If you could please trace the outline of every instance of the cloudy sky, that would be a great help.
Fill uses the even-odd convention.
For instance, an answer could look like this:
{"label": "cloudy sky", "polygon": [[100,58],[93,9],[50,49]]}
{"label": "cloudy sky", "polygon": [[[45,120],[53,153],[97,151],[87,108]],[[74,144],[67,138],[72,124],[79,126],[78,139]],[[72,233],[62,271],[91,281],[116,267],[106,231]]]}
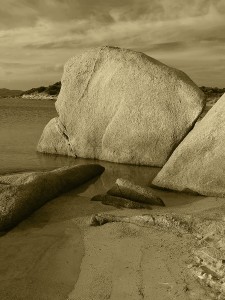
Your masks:
{"label": "cloudy sky", "polygon": [[1,0],[0,13],[0,88],[27,89],[56,82],[61,79],[63,65],[68,58],[89,48],[101,45],[113,45],[141,51],[167,64],[183,70],[199,85],[225,87],[225,0]]}

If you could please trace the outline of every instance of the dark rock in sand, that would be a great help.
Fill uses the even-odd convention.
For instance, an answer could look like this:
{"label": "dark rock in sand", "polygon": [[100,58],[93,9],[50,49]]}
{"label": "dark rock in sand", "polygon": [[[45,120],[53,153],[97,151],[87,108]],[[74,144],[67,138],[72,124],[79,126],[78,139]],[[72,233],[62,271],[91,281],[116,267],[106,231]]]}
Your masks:
{"label": "dark rock in sand", "polygon": [[152,209],[150,205],[148,204],[135,202],[131,200],[119,197],[109,195],[105,194],[100,194],[102,195],[97,195],[92,198],[91,200],[94,201],[101,201],[102,204],[109,205],[119,208],[139,209]]}
{"label": "dark rock in sand", "polygon": [[154,195],[154,194],[153,190],[149,187],[145,187],[138,185],[136,185],[129,181],[124,179],[118,178],[120,179],[117,179],[115,184],[107,193],[107,194],[118,197],[129,199],[136,202],[145,203],[153,205],[165,206],[163,200]]}
{"label": "dark rock in sand", "polygon": [[34,211],[39,208],[48,201],[56,197],[60,194],[68,191],[82,184],[96,176],[100,175],[105,170],[102,166],[95,164],[90,164],[88,165],[78,165],[71,167],[65,167],[47,172],[38,172],[25,174],[20,176],[16,175],[8,176],[4,176],[0,178],[1,187],[2,187],[0,195],[0,231],[5,231],[11,228],[28,216]]}

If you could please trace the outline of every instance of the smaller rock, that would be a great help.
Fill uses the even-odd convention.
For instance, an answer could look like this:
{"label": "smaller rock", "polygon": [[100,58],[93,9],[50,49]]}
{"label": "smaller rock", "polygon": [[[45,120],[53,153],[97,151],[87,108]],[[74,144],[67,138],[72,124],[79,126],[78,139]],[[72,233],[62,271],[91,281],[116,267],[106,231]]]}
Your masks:
{"label": "smaller rock", "polygon": [[119,208],[139,209],[152,209],[150,205],[148,204],[143,203],[135,202],[131,200],[119,197],[109,195],[105,194],[95,195],[91,200],[94,201],[101,201],[102,204],[109,205]]}
{"label": "smaller rock", "polygon": [[165,206],[163,200],[154,195],[153,190],[149,187],[144,187],[139,185],[135,185],[135,184],[127,180],[120,178],[118,180],[117,178],[115,185],[106,193],[113,196],[114,196],[128,199],[137,202],[141,203],[145,203],[154,205]]}

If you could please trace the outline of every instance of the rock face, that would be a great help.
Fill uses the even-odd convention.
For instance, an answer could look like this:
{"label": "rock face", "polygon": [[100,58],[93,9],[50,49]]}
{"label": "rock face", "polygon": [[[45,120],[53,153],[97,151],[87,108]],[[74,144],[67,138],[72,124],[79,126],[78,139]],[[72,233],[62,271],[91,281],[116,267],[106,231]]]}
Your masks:
{"label": "rock face", "polygon": [[214,196],[225,197],[225,153],[224,149],[225,133],[225,93],[202,120],[194,128],[177,148],[163,168],[153,181],[153,184],[160,187],[181,191],[190,190],[206,196]]}
{"label": "rock face", "polygon": [[61,123],[59,118],[53,118],[44,129],[43,133],[39,142],[38,149],[40,152],[42,149],[43,144],[44,146],[44,152],[45,152],[53,154],[59,154],[64,155],[73,156],[73,153],[71,149],[70,145],[68,141],[68,136],[64,133],[65,129]]}
{"label": "rock face", "polygon": [[[56,103],[56,107],[59,117],[47,125],[39,142],[37,150],[41,152],[57,153],[86,158],[91,158],[123,163],[158,166],[163,166],[171,153],[192,127],[204,107],[204,95],[185,73],[167,66],[152,58],[142,53],[113,47],[103,47],[91,50],[71,59],[66,63],[62,80],[62,87]],[[63,127],[63,137],[59,145],[52,140],[56,134]]]}
{"label": "rock face", "polygon": [[59,194],[64,193],[82,184],[96,176],[100,175],[105,170],[102,166],[95,164],[91,164],[87,165],[79,165],[71,167],[65,167],[47,172],[38,172],[19,175],[4,176],[0,178],[0,231],[4,231],[10,229],[48,201],[58,196]]}

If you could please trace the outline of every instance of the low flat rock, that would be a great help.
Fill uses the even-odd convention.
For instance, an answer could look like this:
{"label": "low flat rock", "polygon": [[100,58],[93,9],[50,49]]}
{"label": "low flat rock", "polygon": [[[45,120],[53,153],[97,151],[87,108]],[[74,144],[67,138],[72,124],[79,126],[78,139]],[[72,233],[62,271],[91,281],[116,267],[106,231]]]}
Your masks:
{"label": "low flat rock", "polygon": [[45,128],[38,144],[37,150],[41,152],[68,155],[77,157],[97,159],[121,163],[126,163],[140,165],[163,166],[172,152],[193,126],[203,109],[205,102],[205,97],[203,93],[186,74],[179,70],[170,67],[140,52],[130,50],[106,46],[90,50],[70,59],[65,66],[60,93],[56,102],[58,117],[50,121]]}
{"label": "low flat rock", "polygon": [[78,165],[71,167],[65,167],[46,172],[38,172],[21,175],[20,178],[16,173],[16,175],[1,177],[0,182],[3,187],[0,194],[0,231],[4,231],[8,230],[27,217],[34,211],[39,208],[48,201],[56,197],[62,193],[64,193],[82,184],[96,176],[100,175],[105,170],[102,166],[95,164],[91,164],[87,165]]}
{"label": "low flat rock", "polygon": [[225,153],[224,149],[225,133],[225,93],[206,115],[194,128],[176,149],[165,165],[155,178],[152,183],[158,187],[180,191],[193,191],[206,196],[210,196],[225,197]]}
{"label": "low flat rock", "polygon": [[129,199],[136,202],[149,204],[154,205],[165,206],[165,205],[162,199],[161,199],[155,195],[154,194],[154,190],[149,187],[145,187],[138,185],[135,184],[130,181],[125,179],[120,178],[118,179],[117,179],[115,184],[107,193],[107,194],[118,197]]}

